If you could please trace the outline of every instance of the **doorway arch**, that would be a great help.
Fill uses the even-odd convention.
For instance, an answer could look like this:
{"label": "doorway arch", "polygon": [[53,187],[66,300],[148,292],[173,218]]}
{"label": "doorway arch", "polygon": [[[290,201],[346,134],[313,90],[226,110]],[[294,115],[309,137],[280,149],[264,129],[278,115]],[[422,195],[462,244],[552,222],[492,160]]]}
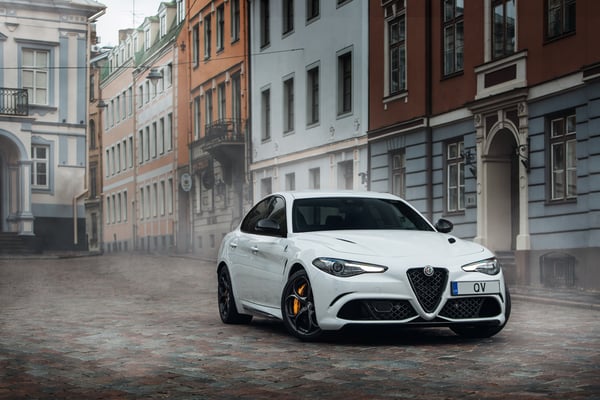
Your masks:
{"label": "doorway arch", "polygon": [[519,233],[520,207],[519,166],[517,148],[517,137],[509,127],[502,127],[491,134],[487,143],[487,147],[482,158],[483,166],[483,175],[482,180],[487,183],[484,189],[484,195],[486,199],[486,224],[484,236],[487,244],[493,251],[514,251],[517,247],[517,237]]}

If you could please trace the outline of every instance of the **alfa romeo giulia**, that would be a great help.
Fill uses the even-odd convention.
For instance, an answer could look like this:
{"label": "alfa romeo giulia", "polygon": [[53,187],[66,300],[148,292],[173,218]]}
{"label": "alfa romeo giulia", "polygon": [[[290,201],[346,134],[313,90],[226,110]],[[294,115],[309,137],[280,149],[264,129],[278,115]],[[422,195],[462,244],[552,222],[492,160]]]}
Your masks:
{"label": "alfa romeo giulia", "polygon": [[510,296],[500,264],[491,251],[476,243],[458,238],[450,234],[453,224],[442,218],[434,226],[408,202],[391,194],[368,192],[315,192],[277,192],[261,200],[245,215],[238,228],[224,237],[218,255],[217,269],[218,283],[218,304],[221,321],[228,324],[249,323],[254,315],[280,319],[291,334],[302,340],[315,340],[325,332],[339,330],[347,325],[392,324],[410,326],[446,326],[460,336],[476,338],[490,337],[501,331],[506,324],[511,310]]}

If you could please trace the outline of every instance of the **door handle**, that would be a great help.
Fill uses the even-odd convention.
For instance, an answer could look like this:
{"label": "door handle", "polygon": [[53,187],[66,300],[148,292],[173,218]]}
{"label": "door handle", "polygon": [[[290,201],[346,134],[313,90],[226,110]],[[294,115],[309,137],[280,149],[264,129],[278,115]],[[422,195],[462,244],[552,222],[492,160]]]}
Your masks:
{"label": "door handle", "polygon": [[229,244],[230,248],[235,249],[236,249],[238,245],[236,244],[238,243],[231,243]]}
{"label": "door handle", "polygon": [[251,249],[252,253],[255,254],[259,251],[258,247],[256,246],[252,246]]}

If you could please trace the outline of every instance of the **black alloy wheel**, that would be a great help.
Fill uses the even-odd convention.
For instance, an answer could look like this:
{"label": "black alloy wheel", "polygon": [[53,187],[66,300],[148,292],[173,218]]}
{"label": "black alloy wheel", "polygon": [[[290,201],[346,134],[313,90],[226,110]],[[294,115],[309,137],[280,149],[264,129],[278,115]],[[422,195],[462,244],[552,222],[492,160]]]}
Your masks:
{"label": "black alloy wheel", "polygon": [[229,324],[247,324],[252,320],[252,316],[238,313],[236,306],[229,273],[227,267],[224,266],[218,270],[218,304],[220,317],[223,322]]}
{"label": "black alloy wheel", "polygon": [[323,332],[318,325],[316,317],[314,301],[311,285],[308,276],[304,270],[299,270],[290,277],[283,290],[281,305],[283,321],[285,326],[290,333],[301,340],[308,341],[315,340],[321,336]]}

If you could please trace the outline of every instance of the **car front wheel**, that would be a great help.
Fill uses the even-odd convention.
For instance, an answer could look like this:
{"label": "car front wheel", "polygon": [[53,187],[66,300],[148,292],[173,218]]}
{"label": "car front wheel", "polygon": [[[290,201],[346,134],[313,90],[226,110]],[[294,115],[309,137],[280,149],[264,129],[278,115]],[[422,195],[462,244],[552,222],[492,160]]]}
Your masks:
{"label": "car front wheel", "polygon": [[222,267],[218,273],[218,304],[220,317],[223,322],[229,324],[245,324],[250,322],[253,316],[238,313],[235,302],[230,276],[227,267]]}
{"label": "car front wheel", "polygon": [[317,322],[313,295],[311,285],[308,276],[304,270],[299,270],[290,277],[283,290],[281,305],[284,325],[291,334],[300,339],[306,341],[315,340],[323,334]]}

